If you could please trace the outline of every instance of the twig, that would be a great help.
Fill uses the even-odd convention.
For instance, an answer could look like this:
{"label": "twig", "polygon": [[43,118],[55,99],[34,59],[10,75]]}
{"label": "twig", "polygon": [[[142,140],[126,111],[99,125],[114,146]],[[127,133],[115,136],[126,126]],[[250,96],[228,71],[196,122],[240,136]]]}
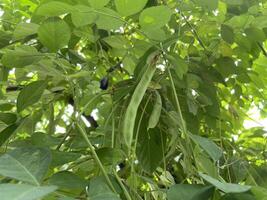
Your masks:
{"label": "twig", "polygon": [[181,12],[179,12],[182,17],[185,21],[188,26],[190,27],[191,31],[195,36],[199,43],[205,51],[206,49],[206,48],[203,42],[195,29],[187,19],[184,14],[180,11]]}
{"label": "twig", "polygon": [[262,51],[264,56],[266,56],[267,58],[267,52],[260,42],[257,42],[257,44]]}
{"label": "twig", "polygon": [[56,149],[57,150],[59,150],[66,140],[70,134],[71,132],[73,123],[71,124],[70,124],[68,129],[64,137],[58,145]]}
{"label": "twig", "polygon": [[[116,192],[116,191],[106,171],[97,154],[85,131],[81,126],[77,120],[77,123],[76,124],[79,131],[83,137],[85,141],[90,149],[93,157],[98,166],[99,166],[100,170],[104,176],[106,180],[108,185],[115,194]],[[79,120],[80,122],[80,119]]]}

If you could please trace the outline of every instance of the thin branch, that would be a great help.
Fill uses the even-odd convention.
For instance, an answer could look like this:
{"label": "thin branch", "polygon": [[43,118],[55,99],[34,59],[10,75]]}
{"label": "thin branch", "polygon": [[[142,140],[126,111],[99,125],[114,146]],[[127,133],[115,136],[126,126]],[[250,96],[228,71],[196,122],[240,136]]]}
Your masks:
{"label": "thin branch", "polygon": [[260,42],[257,42],[257,44],[262,51],[264,56],[266,56],[267,58],[267,52],[263,46]]}
{"label": "thin branch", "polygon": [[[107,183],[112,191],[115,193],[116,193],[116,191],[106,171],[97,154],[85,131],[79,123],[78,120],[76,124],[79,131],[83,137],[85,141],[90,149],[93,157],[98,166],[99,166],[100,170],[104,176],[107,182]],[[80,119],[79,120],[80,122]]]}
{"label": "thin branch", "polygon": [[113,169],[113,174],[114,172],[115,177],[117,180],[124,193],[127,200],[132,200],[132,199],[128,191],[121,180],[121,179],[118,175],[116,171]]}
{"label": "thin branch", "polygon": [[185,21],[188,26],[190,27],[191,31],[195,36],[201,46],[205,51],[206,49],[206,48],[204,44],[199,35],[195,29],[187,19],[185,15],[180,11],[181,12],[179,12],[182,17]]}

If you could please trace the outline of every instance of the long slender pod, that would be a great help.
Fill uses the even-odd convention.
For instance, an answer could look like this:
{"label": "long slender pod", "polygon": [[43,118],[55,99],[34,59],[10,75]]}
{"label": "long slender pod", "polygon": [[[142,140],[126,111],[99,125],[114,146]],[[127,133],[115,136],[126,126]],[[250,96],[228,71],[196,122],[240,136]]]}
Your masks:
{"label": "long slender pod", "polygon": [[134,133],[134,127],[138,108],[144,96],[147,89],[156,70],[155,64],[157,59],[158,55],[153,54],[153,58],[149,61],[147,62],[148,64],[146,71],[145,71],[135,89],[129,104],[126,110],[126,111],[123,123],[123,129],[122,129],[124,137],[125,143],[130,150],[132,142]]}

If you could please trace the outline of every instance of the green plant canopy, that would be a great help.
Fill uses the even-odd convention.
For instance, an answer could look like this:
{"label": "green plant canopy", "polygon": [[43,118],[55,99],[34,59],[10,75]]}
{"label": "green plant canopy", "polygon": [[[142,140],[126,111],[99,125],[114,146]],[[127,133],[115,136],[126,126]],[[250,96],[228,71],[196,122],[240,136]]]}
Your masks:
{"label": "green plant canopy", "polygon": [[[267,200],[267,129],[258,119],[267,117],[267,0],[0,0],[0,200],[199,200]],[[249,120],[258,125],[248,128],[243,124]],[[254,115],[260,116],[255,120]]]}

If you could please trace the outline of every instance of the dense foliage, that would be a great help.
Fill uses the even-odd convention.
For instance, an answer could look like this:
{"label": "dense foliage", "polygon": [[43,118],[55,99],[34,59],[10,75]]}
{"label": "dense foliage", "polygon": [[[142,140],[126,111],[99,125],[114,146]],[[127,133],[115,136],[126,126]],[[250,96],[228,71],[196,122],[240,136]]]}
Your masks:
{"label": "dense foliage", "polygon": [[244,120],[249,119],[248,113],[251,109],[260,110],[261,117],[266,117],[267,105],[267,0],[0,0],[0,7],[0,170],[0,200],[33,200],[37,199],[56,200],[88,199],[93,200],[165,200],[267,200],[266,134],[262,126],[244,129]]}

